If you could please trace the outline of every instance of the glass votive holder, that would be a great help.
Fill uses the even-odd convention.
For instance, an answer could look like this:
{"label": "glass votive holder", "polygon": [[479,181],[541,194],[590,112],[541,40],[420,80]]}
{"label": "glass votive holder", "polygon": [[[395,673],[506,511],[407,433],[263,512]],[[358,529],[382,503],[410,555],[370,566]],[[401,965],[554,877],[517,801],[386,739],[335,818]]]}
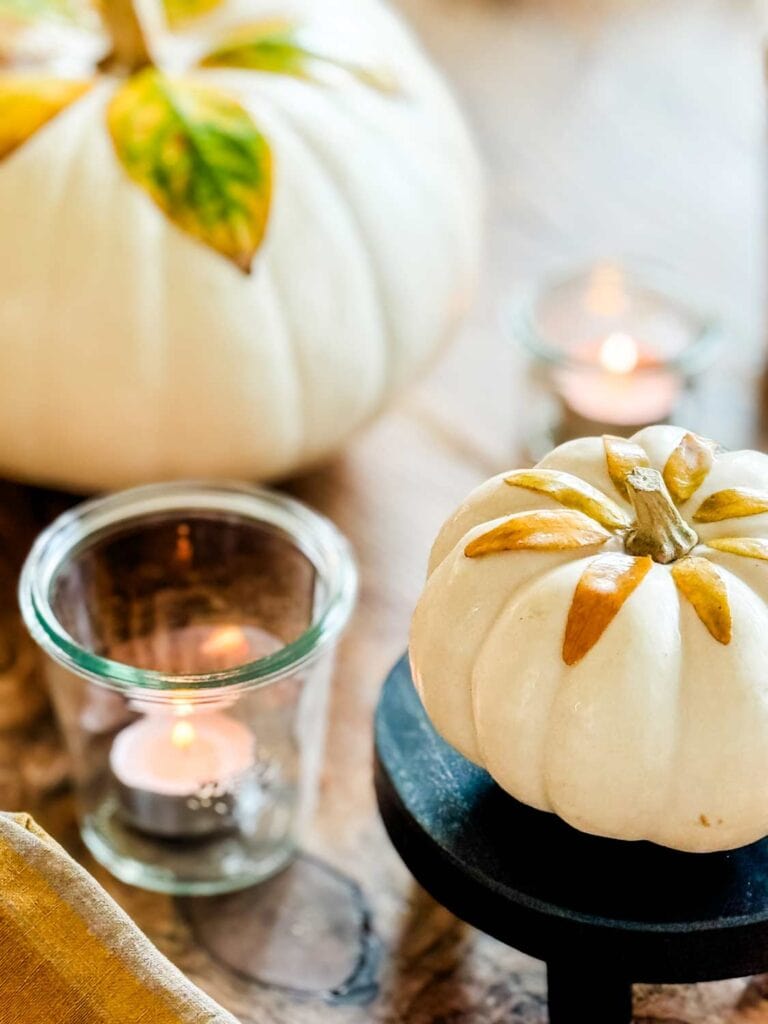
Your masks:
{"label": "glass votive holder", "polygon": [[356,568],[347,542],[329,521],[289,498],[244,484],[174,483],[137,488],[80,505],[56,520],[38,539],[25,564],[20,583],[20,602],[27,627],[44,652],[49,688],[72,762],[82,838],[97,860],[121,880],[152,890],[181,894],[211,894],[250,886],[276,872],[292,857],[313,807],[318,784],[326,719],[326,704],[336,642],[350,615],[356,595]]}
{"label": "glass votive holder", "polygon": [[514,340],[522,344],[528,355],[526,446],[532,458],[538,459],[554,446],[577,437],[601,434],[629,435],[649,424],[678,421],[693,425],[697,419],[703,373],[716,358],[720,334],[717,322],[693,311],[683,301],[616,264],[606,263],[548,282],[530,291],[514,308],[509,325]]}

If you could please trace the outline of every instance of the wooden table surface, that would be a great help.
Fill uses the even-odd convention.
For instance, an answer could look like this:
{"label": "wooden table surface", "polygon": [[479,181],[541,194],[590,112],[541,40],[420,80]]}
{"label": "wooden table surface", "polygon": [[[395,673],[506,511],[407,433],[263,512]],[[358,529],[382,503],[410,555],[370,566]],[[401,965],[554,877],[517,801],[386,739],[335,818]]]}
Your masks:
{"label": "wooden table surface", "polygon": [[[76,836],[65,764],[51,720],[43,716],[27,727],[7,728],[21,690],[30,709],[29,651],[16,630],[12,578],[35,530],[69,499],[8,484],[0,486],[0,561],[7,584],[0,599],[0,807],[28,810],[76,853],[167,955],[246,1024],[362,1024],[369,1021],[414,1024],[542,1024],[546,1020],[544,966],[461,925],[416,888],[390,847],[377,817],[371,783],[371,719],[382,677],[405,646],[409,616],[421,583],[428,546],[441,521],[473,484],[521,460],[526,390],[520,359],[500,328],[503,305],[524,281],[566,266],[607,256],[652,259],[663,264],[694,300],[722,315],[730,337],[720,382],[724,442],[737,445],[752,441],[753,383],[762,355],[765,270],[764,97],[757,12],[746,0],[507,0],[398,0],[436,58],[445,67],[471,120],[488,167],[488,223],[486,259],[475,309],[462,335],[429,377],[332,464],[285,486],[330,516],[354,541],[363,575],[360,606],[339,654],[321,804],[306,856],[283,878],[247,894],[200,901],[176,901],[117,884],[85,855]],[[684,988],[636,988],[638,1021],[768,1023],[768,983],[758,980]],[[574,995],[574,1021],[589,1021],[588,984]]]}

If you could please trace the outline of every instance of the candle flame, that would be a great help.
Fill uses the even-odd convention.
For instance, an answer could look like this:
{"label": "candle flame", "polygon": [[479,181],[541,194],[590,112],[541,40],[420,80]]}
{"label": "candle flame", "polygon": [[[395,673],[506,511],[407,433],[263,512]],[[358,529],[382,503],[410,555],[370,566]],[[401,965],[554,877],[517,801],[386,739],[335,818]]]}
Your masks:
{"label": "candle flame", "polygon": [[191,533],[189,525],[185,524],[179,524],[177,531],[175,557],[179,562],[186,563],[190,562],[193,556],[193,547],[190,534]]}
{"label": "candle flame", "polygon": [[639,357],[638,346],[634,338],[625,333],[615,332],[607,336],[601,345],[598,358],[601,366],[610,373],[622,375],[630,373],[638,367]]}
{"label": "candle flame", "polygon": [[196,734],[195,729],[191,722],[186,719],[182,719],[175,723],[171,731],[171,743],[180,750],[186,750],[194,742]]}
{"label": "candle flame", "polygon": [[206,655],[210,656],[239,654],[237,655],[247,655],[248,645],[242,630],[237,625],[221,627],[213,632],[201,645],[201,651]]}

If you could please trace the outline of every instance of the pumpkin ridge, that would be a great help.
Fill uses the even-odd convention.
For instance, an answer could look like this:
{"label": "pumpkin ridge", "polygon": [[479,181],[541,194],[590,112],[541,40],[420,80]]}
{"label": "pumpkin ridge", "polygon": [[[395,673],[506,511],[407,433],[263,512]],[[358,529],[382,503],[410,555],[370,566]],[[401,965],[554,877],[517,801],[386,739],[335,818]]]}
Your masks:
{"label": "pumpkin ridge", "polygon": [[[314,163],[336,199],[336,205],[350,227],[350,233],[355,239],[364,258],[371,296],[377,308],[381,339],[381,357],[382,378],[375,407],[380,409],[387,393],[392,389],[394,364],[402,352],[396,344],[397,334],[389,308],[389,299],[385,296],[383,281],[385,276],[381,270],[380,259],[358,208],[358,198],[356,194],[349,199],[345,199],[343,184],[335,167],[321,148],[322,143],[301,123],[295,112],[280,104],[275,104],[282,120],[282,129],[288,131]],[[335,102],[329,102],[324,113],[327,118],[330,111],[348,121],[342,108]]]}
{"label": "pumpkin ridge", "polygon": [[[480,743],[476,725],[477,719],[476,696],[477,688],[475,675],[486,645],[490,640],[501,622],[517,604],[521,604],[528,600],[530,593],[542,585],[546,578],[565,570],[574,564],[586,567],[600,555],[588,554],[574,560],[569,557],[570,552],[540,552],[542,561],[548,563],[549,557],[560,559],[552,564],[545,564],[540,571],[534,572],[515,591],[508,594],[484,630],[475,650],[469,675],[470,695],[476,743],[479,750]],[[552,723],[548,722],[546,733],[541,744],[545,750],[549,739],[549,731]],[[555,807],[545,783],[544,790],[551,809]],[[457,547],[464,543],[465,538],[458,542]],[[560,685],[566,685],[564,680]]]}
{"label": "pumpkin ridge", "polygon": [[292,421],[298,425],[294,435],[296,440],[295,449],[297,457],[305,445],[308,431],[307,416],[305,412],[306,374],[299,348],[294,336],[294,332],[288,321],[281,298],[281,289],[273,266],[265,266],[264,271],[265,278],[273,295],[273,306],[276,318],[281,326],[284,346],[290,353],[290,362],[293,368],[294,392],[296,408]]}
{"label": "pumpkin ridge", "polygon": [[[49,220],[52,224],[56,222],[63,212],[67,212],[67,206],[70,190],[70,181],[80,175],[79,163],[82,151],[82,136],[78,137],[74,131],[69,131],[67,139],[70,149],[59,149],[57,155],[63,165],[58,184],[54,207],[47,214]],[[103,97],[108,104],[108,86],[106,82],[101,82],[97,79],[92,88],[75,104],[79,108],[91,103],[95,107],[98,100]],[[50,287],[52,291],[55,286],[53,278]],[[49,196],[53,190],[47,190]],[[45,299],[50,300],[50,293]]]}

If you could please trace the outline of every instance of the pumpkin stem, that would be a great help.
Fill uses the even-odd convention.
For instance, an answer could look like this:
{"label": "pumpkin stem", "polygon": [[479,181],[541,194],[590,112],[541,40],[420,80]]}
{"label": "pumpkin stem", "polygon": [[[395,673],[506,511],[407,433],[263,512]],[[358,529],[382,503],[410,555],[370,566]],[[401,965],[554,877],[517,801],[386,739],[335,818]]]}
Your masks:
{"label": "pumpkin stem", "polygon": [[659,471],[649,467],[636,467],[626,478],[627,492],[635,511],[635,523],[625,536],[625,549],[630,554],[638,556],[650,555],[655,562],[666,564],[687,555],[698,542],[697,534],[683,519],[675,506]]}
{"label": "pumpkin stem", "polygon": [[111,50],[99,65],[103,71],[117,69],[131,73],[153,63],[147,38],[147,34],[142,22],[137,0],[102,0],[102,13],[104,22],[111,40]]}

